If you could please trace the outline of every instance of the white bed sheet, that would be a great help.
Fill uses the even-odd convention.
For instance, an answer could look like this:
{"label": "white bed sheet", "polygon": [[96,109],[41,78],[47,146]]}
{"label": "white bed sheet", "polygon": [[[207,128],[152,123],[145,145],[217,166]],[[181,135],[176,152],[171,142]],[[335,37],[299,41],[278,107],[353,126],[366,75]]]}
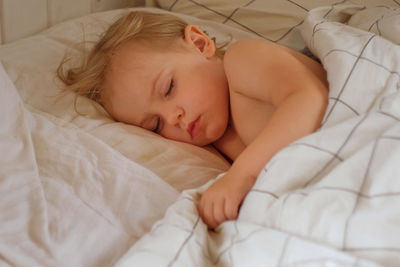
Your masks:
{"label": "white bed sheet", "polygon": [[61,127],[57,118],[24,105],[0,63],[0,112],[1,116],[0,137],[0,193],[1,197],[0,206],[0,265],[21,266],[106,266],[113,263],[125,252],[129,245],[149,230],[152,223],[162,217],[166,208],[178,197],[178,192],[149,170],[128,159],[96,138],[74,126],[64,123]]}
{"label": "white bed sheet", "polygon": [[[89,41],[96,41],[108,25],[122,14],[135,9],[119,9],[90,15],[59,24],[37,35],[8,44],[0,47],[0,59],[6,71],[15,85],[25,105],[36,109],[59,118],[59,124],[66,123],[71,123],[82,130],[96,137],[130,159],[149,169],[162,178],[179,191],[201,185],[222,172],[226,171],[229,166],[228,162],[211,147],[205,149],[190,145],[165,139],[155,134],[136,127],[118,123],[111,119],[101,106],[85,98],[80,98],[78,102],[78,110],[87,116],[81,116],[75,112],[73,105],[74,93],[69,93],[62,95],[60,93],[63,86],[55,77],[56,68],[66,53],[73,55],[72,65],[82,56],[82,48],[75,45],[84,40],[88,41],[87,49],[93,44]],[[210,28],[216,23],[208,22],[177,14],[189,20]],[[209,31],[213,33],[225,32],[226,39],[227,25]],[[147,11],[162,12],[162,10],[149,8],[143,8]],[[240,36],[247,36],[243,32]]]}
{"label": "white bed sheet", "polygon": [[[78,116],[73,107],[73,93],[60,94],[62,85],[55,77],[55,71],[69,46],[81,41],[83,36],[88,40],[95,40],[110,23],[123,13],[133,9],[126,9],[94,14],[57,25],[40,34],[5,45],[0,46],[0,204],[0,266],[111,266],[144,234],[149,231],[153,223],[162,218],[166,209],[179,195],[180,190],[201,185],[228,168],[229,164],[211,149],[206,149],[171,141],[138,128],[113,121],[98,104],[83,98],[78,101],[78,109],[87,116]],[[82,51],[72,50],[77,56]],[[160,10],[146,9],[155,12]]]}
{"label": "white bed sheet", "polygon": [[[362,6],[339,4],[312,10],[303,25],[302,33],[309,47],[321,60],[327,70],[330,88],[329,101],[322,128],[315,133],[293,143],[281,151],[267,164],[243,203],[238,220],[223,223],[214,232],[209,231],[198,215],[196,206],[201,194],[213,181],[197,189],[185,191],[176,202],[169,208],[165,217],[154,225],[153,229],[134,245],[116,266],[331,266],[398,266],[400,258],[400,45],[396,43],[399,24],[388,23],[400,21],[400,6],[393,2],[393,6],[380,6],[367,9]],[[365,28],[365,20],[370,22],[368,29],[374,31],[374,25],[378,25],[377,35],[355,27]],[[387,33],[386,39],[379,35],[383,32]],[[349,21],[353,27],[342,24]]]}
{"label": "white bed sheet", "polygon": [[[193,202],[207,186],[185,193],[172,205],[165,218],[155,225],[152,232],[140,241],[124,258],[120,258],[164,213],[165,209],[177,199],[179,190],[199,186],[227,169],[229,165],[214,153],[203,149],[166,140],[137,128],[113,122],[99,105],[85,99],[79,100],[79,110],[86,113],[86,117],[78,116],[72,108],[73,94],[64,95],[58,102],[54,101],[59,92],[58,82],[54,78],[54,72],[68,45],[82,39],[82,28],[87,39],[93,39],[114,19],[126,9],[96,14],[61,24],[33,37],[0,47],[0,59],[9,77],[0,69],[1,110],[0,205],[0,259],[2,265],[19,266],[109,266],[120,260],[120,265],[149,266],[187,265],[201,266],[237,264],[241,266],[292,265],[299,262],[306,266],[320,266],[328,262],[331,266],[389,264],[398,259],[399,246],[397,240],[399,223],[397,194],[387,201],[387,209],[368,209],[364,212],[356,212],[345,221],[339,219],[354,200],[373,198],[399,191],[398,181],[389,179],[376,184],[368,182],[368,186],[376,186],[373,193],[348,188],[318,195],[328,188],[314,188],[328,181],[348,186],[348,178],[365,173],[365,162],[372,158],[378,165],[372,169],[380,176],[398,177],[398,127],[392,125],[399,117],[398,47],[374,37],[361,57],[360,52],[370,35],[333,23],[320,23],[321,13],[315,11],[308,21],[304,34],[314,52],[321,57],[332,85],[330,104],[323,130],[288,147],[272,161],[245,202],[238,222],[227,222],[215,233],[208,232],[197,216]],[[332,20],[344,20],[353,14],[349,24],[392,38],[399,35],[392,32],[397,30],[395,10],[384,7],[371,12],[377,16],[364,15],[372,10],[347,9],[338,13],[340,6],[333,4],[335,12],[329,11]],[[190,22],[197,24],[221,41],[232,35],[234,40],[246,37],[258,37],[249,33],[220,24],[183,16]],[[354,242],[369,241],[360,249],[340,245],[340,227],[331,227],[334,220],[361,229]],[[305,179],[325,166],[311,187],[299,188]],[[285,28],[284,42],[299,41],[298,33]],[[282,173],[287,159],[300,166],[294,172]],[[323,209],[312,199],[320,199],[339,209]],[[355,62],[364,69],[348,76]],[[385,127],[393,130],[378,138]],[[357,90],[341,90],[344,84]],[[353,200],[339,205],[346,197]],[[347,134],[351,135],[351,142],[345,142]],[[327,215],[330,211],[339,213],[331,217]],[[185,1],[196,6],[197,1]],[[320,1],[311,1],[317,6]],[[332,53],[333,49],[343,53]],[[369,74],[379,72],[376,77]]]}

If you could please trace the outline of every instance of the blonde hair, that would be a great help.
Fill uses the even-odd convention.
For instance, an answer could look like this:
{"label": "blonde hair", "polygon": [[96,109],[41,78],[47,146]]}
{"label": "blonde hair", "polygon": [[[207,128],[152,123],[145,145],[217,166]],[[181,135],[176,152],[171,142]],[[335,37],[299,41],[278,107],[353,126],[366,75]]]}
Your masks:
{"label": "blonde hair", "polygon": [[[151,41],[151,45],[162,47],[184,36],[184,29],[189,24],[177,17],[169,14],[159,14],[140,11],[133,11],[123,16],[112,24],[83,60],[80,66],[65,70],[65,63],[69,61],[66,56],[60,64],[57,70],[58,77],[67,85],[66,89],[75,92],[76,96],[74,105],[76,110],[76,101],[79,96],[85,96],[101,104],[102,104],[101,93],[103,83],[114,51],[120,47],[128,41],[134,40],[141,41]],[[223,54],[222,48],[217,48],[216,55],[222,58]]]}

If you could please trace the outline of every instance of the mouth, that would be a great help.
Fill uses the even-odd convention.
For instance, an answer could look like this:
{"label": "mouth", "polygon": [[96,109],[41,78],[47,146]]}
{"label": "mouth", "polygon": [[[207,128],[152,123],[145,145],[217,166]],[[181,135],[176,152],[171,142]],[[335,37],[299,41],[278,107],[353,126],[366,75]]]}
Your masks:
{"label": "mouth", "polygon": [[200,130],[200,116],[195,120],[193,121],[188,125],[187,130],[191,137],[192,138],[193,138],[198,135],[198,134]]}

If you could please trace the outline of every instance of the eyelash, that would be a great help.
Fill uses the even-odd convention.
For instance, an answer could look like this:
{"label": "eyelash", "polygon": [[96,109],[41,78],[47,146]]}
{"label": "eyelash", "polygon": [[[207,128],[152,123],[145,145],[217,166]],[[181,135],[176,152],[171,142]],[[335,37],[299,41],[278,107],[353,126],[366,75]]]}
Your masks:
{"label": "eyelash", "polygon": [[[165,93],[164,97],[165,96],[169,96],[174,86],[174,82],[173,79],[171,79],[169,87]],[[152,130],[153,132],[157,133],[160,131],[159,127],[160,129],[160,124],[161,120],[159,116],[157,119],[157,120],[155,128]]]}
{"label": "eyelash", "polygon": [[159,132],[160,124],[160,117],[158,117],[157,120],[155,128],[152,130],[154,133],[158,133]]}
{"label": "eyelash", "polygon": [[174,86],[174,81],[175,80],[171,79],[170,84],[168,89],[165,93],[165,96],[168,96],[171,92]]}

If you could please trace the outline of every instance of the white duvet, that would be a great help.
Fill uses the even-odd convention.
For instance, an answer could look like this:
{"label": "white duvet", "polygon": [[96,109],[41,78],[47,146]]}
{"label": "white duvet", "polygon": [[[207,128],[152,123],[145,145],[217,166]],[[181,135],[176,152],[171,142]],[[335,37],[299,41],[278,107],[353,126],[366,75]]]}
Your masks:
{"label": "white duvet", "polygon": [[[267,164],[243,203],[238,220],[225,222],[213,232],[208,230],[196,212],[196,204],[201,194],[213,181],[200,188],[183,192],[177,201],[168,209],[165,217],[154,225],[151,231],[136,243],[119,262],[118,266],[312,266],[399,266],[400,260],[400,48],[397,42],[400,35],[400,10],[383,6],[371,9],[349,6],[335,5],[329,7],[312,10],[303,26],[302,33],[309,47],[321,60],[328,73],[330,87],[329,102],[321,130],[286,147]],[[352,28],[342,23],[347,22]]]}
{"label": "white duvet", "polygon": [[24,104],[0,63],[0,149],[1,153],[0,162],[0,266],[108,266],[118,260],[137,239],[150,230],[151,224],[163,216],[165,209],[178,197],[178,192],[150,171],[128,159],[98,139],[76,127]]}

